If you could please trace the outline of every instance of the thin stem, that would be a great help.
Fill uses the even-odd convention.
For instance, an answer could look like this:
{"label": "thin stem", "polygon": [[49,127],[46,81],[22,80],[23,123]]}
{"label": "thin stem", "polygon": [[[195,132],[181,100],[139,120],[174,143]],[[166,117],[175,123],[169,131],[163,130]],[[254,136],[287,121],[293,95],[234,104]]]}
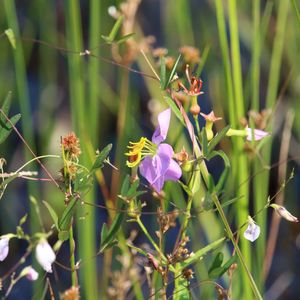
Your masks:
{"label": "thin stem", "polygon": [[263,299],[250,272],[244,259],[240,249],[235,239],[228,222],[226,216],[220,203],[216,195],[214,194],[213,193],[212,198],[215,204],[220,215],[224,225],[229,238],[233,244],[236,252],[247,275],[250,281],[251,286],[256,299],[261,300]]}
{"label": "thin stem", "polygon": [[161,257],[165,259],[165,257],[163,253],[162,254],[161,250],[157,244],[152,238],[150,234],[149,235],[148,231],[138,216],[136,219],[137,224],[139,225],[141,229],[148,239],[155,249],[159,254]]}
{"label": "thin stem", "polygon": [[72,224],[69,230],[69,238],[70,256],[70,263],[72,272],[71,274],[72,286],[77,286],[78,284],[78,280],[76,268],[75,261],[75,242],[73,234],[73,221]]}

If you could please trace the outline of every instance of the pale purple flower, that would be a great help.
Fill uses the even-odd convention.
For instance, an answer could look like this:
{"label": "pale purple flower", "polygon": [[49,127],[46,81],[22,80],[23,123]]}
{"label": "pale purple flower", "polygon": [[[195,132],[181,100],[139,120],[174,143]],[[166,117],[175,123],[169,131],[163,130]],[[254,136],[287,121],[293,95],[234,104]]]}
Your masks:
{"label": "pale purple flower", "polygon": [[253,242],[259,237],[260,233],[260,228],[253,220],[249,215],[248,220],[248,226],[244,233],[244,237],[248,240],[252,242]]}
{"label": "pale purple flower", "polygon": [[47,241],[48,240],[42,239],[41,239],[36,247],[36,256],[37,260],[46,272],[52,273],[52,263],[55,261],[56,257],[56,256],[53,250]]}
{"label": "pale purple flower", "polygon": [[9,238],[5,236],[1,238],[0,239],[0,261],[2,261],[7,257],[9,250]]}
{"label": "pale purple flower", "polygon": [[139,169],[142,176],[146,178],[150,185],[158,192],[160,192],[163,186],[165,181],[169,180],[173,181],[177,181],[181,177],[182,173],[181,169],[177,162],[172,158],[174,154],[173,148],[168,144],[162,143],[166,138],[169,127],[171,113],[171,109],[167,109],[158,115],[158,126],[155,131],[152,137],[152,142],[157,145],[157,149],[154,156],[146,156],[140,164]]}
{"label": "pale purple flower", "polygon": [[298,218],[292,215],[285,207],[275,204],[274,204],[269,205],[274,208],[277,213],[282,217],[288,221],[293,222],[298,222]]}
{"label": "pale purple flower", "polygon": [[253,129],[253,131],[252,132],[252,128],[247,127],[246,129],[247,133],[247,138],[245,138],[249,141],[254,141],[252,140],[258,141],[262,139],[268,135],[269,135],[269,133],[262,130],[257,129]]}
{"label": "pale purple flower", "polygon": [[26,266],[28,267],[25,267],[22,271],[20,275],[20,277],[22,276],[26,276],[27,279],[31,281],[36,281],[38,279],[39,275],[37,271],[31,266]]}

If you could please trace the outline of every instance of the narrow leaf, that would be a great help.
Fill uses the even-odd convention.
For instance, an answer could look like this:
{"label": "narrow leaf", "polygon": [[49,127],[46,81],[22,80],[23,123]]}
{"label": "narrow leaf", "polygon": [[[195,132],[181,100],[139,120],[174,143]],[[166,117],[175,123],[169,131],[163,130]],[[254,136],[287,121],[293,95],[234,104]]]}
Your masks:
{"label": "narrow leaf", "polygon": [[69,230],[69,229],[71,225],[71,221],[74,214],[75,209],[78,202],[78,200],[74,198],[73,198],[67,206],[63,212],[62,216],[58,223],[58,226],[61,231]]}
{"label": "narrow leaf", "polygon": [[[8,121],[3,127],[1,123],[0,126],[0,144],[4,142],[7,137],[8,137],[11,132],[13,127],[12,126]],[[10,119],[10,122],[14,125],[18,122],[22,115],[18,114],[14,116]]]}
{"label": "narrow leaf", "polygon": [[124,16],[120,16],[116,21],[111,31],[108,36],[101,36],[106,42],[111,43],[115,41],[115,38],[122,24]]}
{"label": "narrow leaf", "polygon": [[7,36],[10,43],[14,50],[15,48],[16,50],[16,41],[14,33],[12,29],[10,28],[4,31],[6,35]]}
{"label": "narrow leaf", "polygon": [[233,263],[237,261],[237,257],[238,256],[234,255],[222,266],[220,266],[208,272],[210,273],[208,274],[211,279],[216,279],[221,277],[230,267]]}
{"label": "narrow leaf", "polygon": [[120,44],[126,41],[130,38],[135,35],[135,33],[131,33],[123,36],[119,39],[118,39],[116,43],[119,44]]}
{"label": "narrow leaf", "polygon": [[211,265],[208,271],[209,274],[212,270],[213,270],[220,267],[221,266],[223,262],[224,256],[222,252],[218,252],[215,256]]}
{"label": "narrow leaf", "polygon": [[181,265],[182,269],[186,268],[187,266],[196,262],[201,259],[205,255],[209,252],[221,246],[226,239],[227,238],[223,237],[202,248],[195,252],[195,254],[191,257],[184,261],[185,262]]}
{"label": "narrow leaf", "polygon": [[104,161],[108,156],[112,148],[112,144],[108,144],[97,156],[95,161],[90,171],[91,172],[95,171],[96,169],[101,168],[103,167],[103,163]]}
{"label": "narrow leaf", "polygon": [[227,131],[230,129],[230,125],[229,125],[224,128],[218,133],[216,135],[210,142],[208,147],[208,151],[211,152],[221,140],[222,138],[226,136]]}
{"label": "narrow leaf", "polygon": [[172,99],[168,97],[164,97],[165,100],[170,108],[171,108],[173,112],[182,124],[184,127],[185,125],[184,120],[182,115],[179,109]]}
{"label": "narrow leaf", "polygon": [[125,211],[125,202],[122,202],[122,204],[120,208],[120,211],[115,217],[112,224],[109,229],[104,240],[101,240],[100,248],[99,253],[103,253],[103,252],[113,240],[114,240],[117,233],[120,228],[124,218],[125,214],[124,209]]}
{"label": "narrow leaf", "polygon": [[26,214],[20,219],[19,224],[19,226],[21,226],[26,222],[28,215]]}
{"label": "narrow leaf", "polygon": [[221,150],[217,150],[219,151],[212,151],[207,157],[208,160],[210,160],[216,156],[220,156],[223,160],[226,168],[229,168],[230,167],[230,163],[229,159],[226,154]]}
{"label": "narrow leaf", "polygon": [[165,90],[167,86],[168,87],[174,76],[179,62],[181,58],[181,54],[180,54],[177,59],[172,69],[167,83],[165,87],[164,88]]}
{"label": "narrow leaf", "polygon": [[59,240],[64,241],[68,240],[69,238],[69,231],[65,230],[61,230],[58,232],[58,236]]}
{"label": "narrow leaf", "polygon": [[17,173],[5,179],[0,185],[0,189],[3,189],[4,187],[5,186],[9,183],[15,179],[19,177],[19,176]]}
{"label": "narrow leaf", "polygon": [[7,121],[4,115],[2,114],[4,113],[7,117],[8,116],[11,105],[11,96],[12,94],[13,93],[9,92],[6,97],[2,105],[2,108],[3,113],[2,112],[0,114],[0,122],[1,126],[7,122]]}
{"label": "narrow leaf", "polygon": [[161,56],[160,63],[160,81],[161,89],[164,90],[165,90],[166,82],[166,60],[164,56],[162,58]]}
{"label": "narrow leaf", "polygon": [[49,203],[45,201],[43,201],[43,203],[46,207],[47,208],[52,219],[57,229],[59,229],[58,224],[58,217],[55,211]]}

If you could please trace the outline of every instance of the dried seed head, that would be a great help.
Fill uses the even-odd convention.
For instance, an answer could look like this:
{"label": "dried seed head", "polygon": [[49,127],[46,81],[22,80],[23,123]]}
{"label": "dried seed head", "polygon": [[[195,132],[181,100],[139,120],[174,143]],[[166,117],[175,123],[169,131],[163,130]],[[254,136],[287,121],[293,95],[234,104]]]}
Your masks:
{"label": "dried seed head", "polygon": [[65,291],[62,297],[62,300],[78,300],[80,299],[80,295],[79,286],[72,286],[72,287]]}
{"label": "dried seed head", "polygon": [[193,278],[194,273],[192,269],[184,269],[182,273],[183,277],[187,280],[189,280]]}
{"label": "dried seed head", "polygon": [[160,48],[162,47],[153,49],[152,53],[154,57],[158,57],[159,58],[167,55],[168,51],[166,48]]}
{"label": "dried seed head", "polygon": [[191,64],[196,64],[200,62],[200,53],[199,49],[196,48],[191,46],[184,46],[180,48],[179,51],[183,56],[185,62]]}
{"label": "dried seed head", "polygon": [[61,146],[62,146],[64,151],[68,156],[69,157],[73,159],[78,159],[78,158],[81,153],[80,145],[79,140],[75,134],[75,133],[72,132],[63,137],[61,141]]}

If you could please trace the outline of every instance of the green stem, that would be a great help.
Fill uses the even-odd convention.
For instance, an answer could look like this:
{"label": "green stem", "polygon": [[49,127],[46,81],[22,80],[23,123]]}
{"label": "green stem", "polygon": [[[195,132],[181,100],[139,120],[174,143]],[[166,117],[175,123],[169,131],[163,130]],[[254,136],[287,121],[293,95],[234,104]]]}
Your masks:
{"label": "green stem", "polygon": [[151,243],[155,249],[159,254],[162,258],[165,258],[164,254],[161,251],[161,250],[154,240],[153,240],[151,236],[148,232],[148,231],[138,216],[136,219],[136,221],[140,227],[143,232]]}
{"label": "green stem", "polygon": [[76,269],[75,262],[75,242],[73,234],[73,226],[72,224],[69,230],[69,241],[70,253],[70,257],[71,273],[72,286],[76,286],[78,285],[78,281]]}
{"label": "green stem", "polygon": [[190,211],[192,206],[193,198],[192,196],[189,196],[187,203],[185,215],[185,218],[183,222],[182,229],[181,239],[182,239],[186,236],[187,226],[188,228],[188,223],[190,219],[191,216]]}
{"label": "green stem", "polygon": [[254,294],[257,300],[263,299],[250,272],[244,259],[240,249],[235,239],[232,231],[230,227],[222,207],[219,201],[217,196],[215,195],[216,194],[212,195],[212,198],[220,215],[226,230],[227,234],[229,238],[233,244],[236,252],[247,275],[250,281],[251,286]]}

